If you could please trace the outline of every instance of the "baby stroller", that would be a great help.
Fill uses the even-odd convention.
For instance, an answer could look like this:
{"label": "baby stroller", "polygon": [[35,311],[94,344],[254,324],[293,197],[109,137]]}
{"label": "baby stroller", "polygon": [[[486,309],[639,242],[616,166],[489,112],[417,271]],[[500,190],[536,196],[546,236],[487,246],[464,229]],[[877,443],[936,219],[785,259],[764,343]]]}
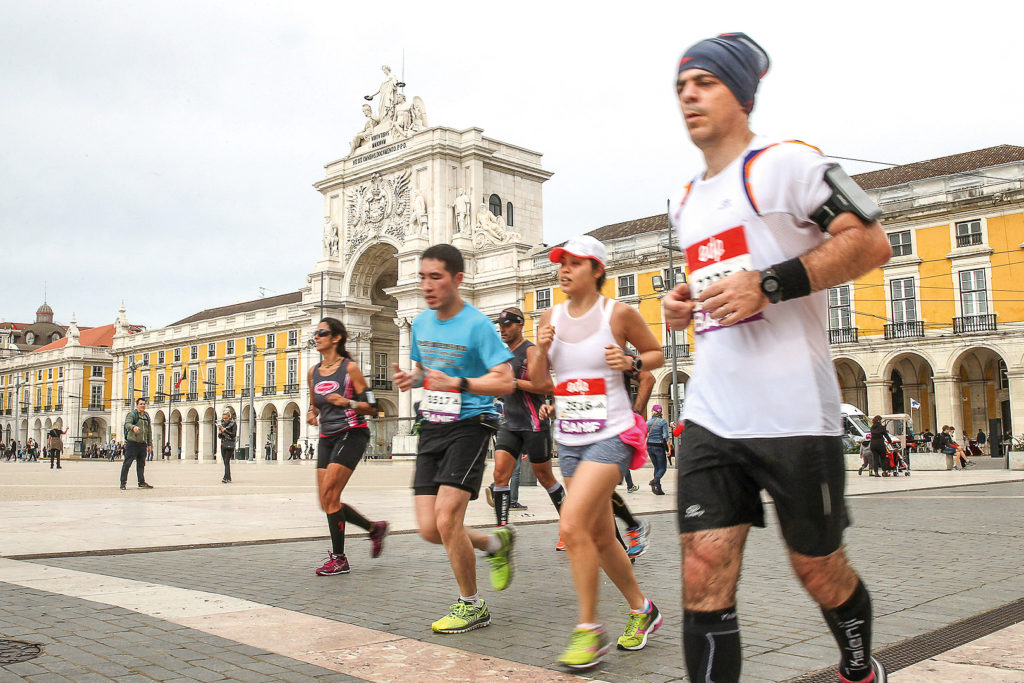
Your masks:
{"label": "baby stroller", "polygon": [[893,442],[888,453],[889,460],[891,464],[892,476],[899,476],[900,474],[909,477],[911,473],[908,457],[903,453],[898,442]]}

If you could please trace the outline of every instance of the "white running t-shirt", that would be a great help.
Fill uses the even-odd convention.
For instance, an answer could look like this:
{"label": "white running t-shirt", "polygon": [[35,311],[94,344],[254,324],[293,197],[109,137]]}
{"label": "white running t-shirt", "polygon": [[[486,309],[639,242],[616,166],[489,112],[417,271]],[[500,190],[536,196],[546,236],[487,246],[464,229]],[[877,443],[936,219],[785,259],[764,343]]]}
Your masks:
{"label": "white running t-shirt", "polygon": [[[697,351],[695,371],[686,388],[683,417],[725,438],[758,438],[808,435],[841,436],[840,394],[828,342],[826,292],[769,305],[763,312],[731,326],[721,326],[699,311],[694,318]],[[830,192],[822,177],[829,164],[815,148],[796,142],[776,142],[757,135],[741,155],[713,178],[704,181],[703,174],[672,198],[669,215],[687,255],[688,280],[696,298],[707,284],[738,270],[760,270],[805,253],[820,245],[827,237],[809,217],[828,199]]]}

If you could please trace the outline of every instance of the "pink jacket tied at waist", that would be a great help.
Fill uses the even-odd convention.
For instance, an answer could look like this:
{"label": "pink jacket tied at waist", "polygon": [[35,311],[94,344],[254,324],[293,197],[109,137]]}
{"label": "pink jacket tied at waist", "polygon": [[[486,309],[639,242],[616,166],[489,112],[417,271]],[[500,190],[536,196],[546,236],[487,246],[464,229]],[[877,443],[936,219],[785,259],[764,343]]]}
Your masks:
{"label": "pink jacket tied at waist", "polygon": [[647,432],[647,426],[645,421],[642,416],[637,413],[633,413],[634,417],[634,426],[621,434],[619,436],[622,441],[633,449],[633,454],[629,469],[634,470],[641,468],[648,460],[648,455],[646,442]]}

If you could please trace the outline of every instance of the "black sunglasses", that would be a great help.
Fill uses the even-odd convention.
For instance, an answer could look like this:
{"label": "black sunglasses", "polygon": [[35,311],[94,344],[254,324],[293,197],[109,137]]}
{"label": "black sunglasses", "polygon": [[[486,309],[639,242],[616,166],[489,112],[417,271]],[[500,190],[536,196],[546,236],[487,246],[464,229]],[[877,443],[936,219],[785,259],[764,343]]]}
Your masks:
{"label": "black sunglasses", "polygon": [[319,329],[314,332],[314,336],[319,337],[328,337],[332,334],[330,330]]}

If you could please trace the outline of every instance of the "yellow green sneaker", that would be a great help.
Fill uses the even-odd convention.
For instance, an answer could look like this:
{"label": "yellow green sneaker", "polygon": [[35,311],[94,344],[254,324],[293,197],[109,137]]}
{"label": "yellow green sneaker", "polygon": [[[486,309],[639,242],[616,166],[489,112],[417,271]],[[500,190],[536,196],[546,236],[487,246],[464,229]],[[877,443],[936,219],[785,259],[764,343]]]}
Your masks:
{"label": "yellow green sneaker", "polygon": [[649,611],[645,613],[631,613],[623,635],[617,640],[617,648],[624,650],[640,650],[646,646],[649,635],[655,632],[662,625],[663,618],[656,606],[651,602]]}
{"label": "yellow green sneaker", "polygon": [[494,535],[501,541],[501,547],[492,555],[486,558],[491,565],[490,576],[492,587],[496,590],[504,590],[509,586],[512,580],[514,571],[513,552],[516,532],[513,526],[507,525],[494,530]]}
{"label": "yellow green sneaker", "polygon": [[434,632],[446,634],[456,634],[463,633],[490,625],[490,614],[485,602],[481,600],[478,604],[465,603],[460,600],[450,606],[449,614],[432,623],[431,627]]}
{"label": "yellow green sneaker", "polygon": [[559,658],[559,662],[573,669],[586,669],[596,666],[610,649],[606,633],[602,626],[594,629],[576,628],[572,633],[568,647]]}

